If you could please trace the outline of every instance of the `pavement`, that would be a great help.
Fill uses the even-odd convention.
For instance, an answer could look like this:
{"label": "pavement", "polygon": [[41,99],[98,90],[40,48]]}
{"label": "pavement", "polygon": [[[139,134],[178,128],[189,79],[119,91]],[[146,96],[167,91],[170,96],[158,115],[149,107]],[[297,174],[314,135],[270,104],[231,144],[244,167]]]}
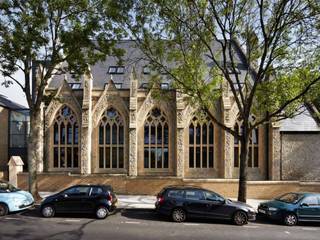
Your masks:
{"label": "pavement", "polygon": [[[146,195],[118,195],[117,193],[118,201],[118,208],[123,209],[153,209],[155,208],[156,196]],[[248,199],[246,204],[248,204],[254,208],[257,209],[259,204],[260,203],[267,200],[252,199]],[[55,193],[51,192],[41,192],[39,193],[42,198],[44,198]],[[231,200],[235,201],[237,199],[231,198]]]}
{"label": "pavement", "polygon": [[[320,223],[305,223],[292,227],[284,226],[278,223],[259,219],[244,226],[235,226],[230,221],[214,220],[202,220],[190,219],[186,222],[182,223],[176,223],[171,221],[171,219],[159,216],[153,209],[120,209],[103,220],[97,220],[94,215],[84,214],[79,215],[71,214],[61,214],[51,218],[45,218],[41,217],[38,207],[36,208],[8,215],[0,218],[0,240],[81,240],[117,239],[144,240],[193,240],[197,239],[202,240],[306,240],[319,240],[320,232]],[[142,199],[129,197],[131,199],[140,203]],[[135,202],[130,202],[131,206],[136,207]]]}

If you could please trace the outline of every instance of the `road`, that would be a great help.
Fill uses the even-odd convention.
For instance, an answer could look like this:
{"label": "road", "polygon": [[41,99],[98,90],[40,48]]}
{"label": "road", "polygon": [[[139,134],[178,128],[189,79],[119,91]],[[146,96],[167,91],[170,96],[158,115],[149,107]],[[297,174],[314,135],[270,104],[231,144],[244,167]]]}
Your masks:
{"label": "road", "polygon": [[0,240],[13,239],[24,239],[47,240],[60,239],[73,240],[86,239],[90,240],[103,239],[110,239],[114,240],[119,239],[138,240],[150,239],[154,240],[159,239],[163,240],[176,239],[196,239],[203,240],[207,239],[214,240],[240,240],[244,239],[249,240],[265,240],[269,239],[276,240],[280,239],[301,240],[318,240],[320,235],[320,224],[305,224],[292,227],[288,227],[275,223],[260,220],[241,227],[230,224],[232,223],[221,221],[200,221],[192,220],[185,223],[174,223],[167,219],[158,217],[152,209],[123,209],[118,211],[104,220],[96,220],[94,216],[72,215],[61,215],[48,219],[41,218],[37,209],[35,209],[15,214],[11,214],[0,218]]}

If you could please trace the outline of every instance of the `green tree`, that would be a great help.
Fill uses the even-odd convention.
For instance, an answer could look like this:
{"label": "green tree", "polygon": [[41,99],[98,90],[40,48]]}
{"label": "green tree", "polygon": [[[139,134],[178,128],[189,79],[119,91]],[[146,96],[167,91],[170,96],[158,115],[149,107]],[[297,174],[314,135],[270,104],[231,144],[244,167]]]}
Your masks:
{"label": "green tree", "polygon": [[[117,21],[123,21],[130,8],[130,0],[123,3],[110,0],[31,0],[25,1],[5,0],[0,2],[0,71],[5,79],[4,85],[16,84],[21,87],[25,94],[30,111],[30,134],[28,145],[29,189],[34,196],[38,198],[37,175],[37,165],[42,160],[38,150],[40,146],[41,124],[41,105],[45,97],[45,89],[53,75],[62,74],[67,71],[72,71],[78,76],[87,70],[87,65],[104,59],[109,55],[120,56],[121,52],[114,47],[115,40],[124,37],[122,29],[118,27]],[[22,71],[24,78],[19,80],[15,78],[16,71]],[[32,68],[38,66],[37,76],[32,76]]]}
{"label": "green tree", "polygon": [[[253,0],[179,0],[175,1],[159,0],[137,0],[135,7],[135,11],[130,22],[126,22],[126,27],[154,68],[165,72],[172,78],[172,87],[184,94],[190,103],[199,107],[208,114],[217,125],[238,139],[241,144],[238,200],[245,202],[247,197],[247,177],[248,151],[251,132],[258,126],[294,116],[305,101],[311,101],[312,97],[319,94],[319,45],[320,41],[319,34],[320,19],[319,2],[306,0],[279,0],[275,1]],[[242,133],[240,134],[222,120],[211,114],[215,101],[222,96],[223,89],[229,89],[239,111],[239,118],[242,122]],[[152,84],[157,84],[160,78],[154,76]],[[253,123],[252,119],[253,115],[257,117]]]}

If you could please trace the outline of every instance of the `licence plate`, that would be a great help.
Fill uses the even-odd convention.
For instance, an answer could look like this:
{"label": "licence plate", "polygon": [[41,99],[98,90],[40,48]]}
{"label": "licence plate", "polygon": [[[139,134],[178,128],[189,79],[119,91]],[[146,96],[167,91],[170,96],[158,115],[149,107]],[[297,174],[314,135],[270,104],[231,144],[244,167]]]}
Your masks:
{"label": "licence plate", "polygon": [[266,214],[266,211],[262,209],[258,209],[258,212],[265,214]]}

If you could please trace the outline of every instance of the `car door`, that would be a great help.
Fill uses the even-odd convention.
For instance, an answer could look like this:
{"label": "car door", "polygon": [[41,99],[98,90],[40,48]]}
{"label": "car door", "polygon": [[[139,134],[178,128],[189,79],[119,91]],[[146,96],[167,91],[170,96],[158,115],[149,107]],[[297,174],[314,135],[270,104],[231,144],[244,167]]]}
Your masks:
{"label": "car door", "polygon": [[219,195],[213,192],[208,191],[204,191],[204,195],[206,200],[207,206],[207,213],[211,216],[209,217],[215,218],[226,219],[230,217],[231,216],[229,216],[232,210],[225,204],[225,200]]}
{"label": "car door", "polygon": [[189,215],[191,215],[199,217],[206,217],[208,216],[207,211],[207,203],[204,197],[203,191],[196,189],[188,189],[190,190],[185,190],[185,206],[187,211]]}
{"label": "car door", "polygon": [[319,200],[317,196],[318,195],[309,195],[302,199],[298,208],[298,216],[300,220],[309,221],[311,221],[320,220],[320,211]]}
{"label": "car door", "polygon": [[101,202],[103,197],[105,197],[106,196],[102,193],[104,192],[102,188],[103,187],[96,186],[94,186],[90,189],[88,198],[84,201],[84,203],[86,206],[87,211],[92,212],[96,209],[97,205]]}

